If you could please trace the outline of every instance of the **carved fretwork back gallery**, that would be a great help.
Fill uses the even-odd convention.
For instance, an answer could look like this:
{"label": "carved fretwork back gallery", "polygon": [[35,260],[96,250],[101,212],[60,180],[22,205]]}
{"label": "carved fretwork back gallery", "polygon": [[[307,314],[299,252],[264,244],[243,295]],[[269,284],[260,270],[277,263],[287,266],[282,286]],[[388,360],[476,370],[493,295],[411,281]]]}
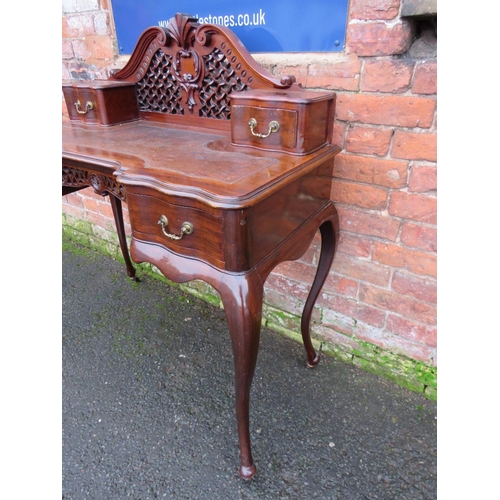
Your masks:
{"label": "carved fretwork back gallery", "polygon": [[[220,26],[198,24],[196,19],[178,14],[171,21],[166,28],[152,27],[143,32],[130,59],[124,68],[114,73],[110,80],[120,80],[136,84],[140,112],[151,114],[146,118],[158,121],[171,121],[172,117],[193,116],[215,120],[228,121],[231,116],[229,97],[231,93],[255,89],[286,89],[298,87],[293,76],[287,76],[277,79],[257,65],[245,48],[232,32]],[[214,128],[229,128],[229,124],[213,124]]]}

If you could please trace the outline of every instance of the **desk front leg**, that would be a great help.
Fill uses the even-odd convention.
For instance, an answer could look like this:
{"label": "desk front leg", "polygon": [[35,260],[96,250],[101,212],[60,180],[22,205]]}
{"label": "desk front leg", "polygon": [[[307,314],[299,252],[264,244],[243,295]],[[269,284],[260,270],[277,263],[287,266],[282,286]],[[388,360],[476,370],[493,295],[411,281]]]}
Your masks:
{"label": "desk front leg", "polygon": [[113,213],[118,235],[120,247],[124,258],[128,276],[135,281],[139,281],[136,276],[136,272],[129,255],[126,238],[123,216],[122,203],[120,199],[112,194],[110,194],[109,197],[112,208]]}
{"label": "desk front leg", "polygon": [[235,371],[235,398],[240,457],[239,475],[244,479],[250,479],[256,474],[256,468],[252,458],[249,425],[250,391],[258,354],[262,314],[263,288],[262,279],[256,271],[241,275],[228,275],[220,289],[221,296],[226,314],[232,343]]}
{"label": "desk front leg", "polygon": [[240,457],[239,473],[242,478],[249,479],[255,475],[256,469],[252,458],[249,425],[250,391],[258,354],[261,326],[263,294],[263,280],[260,273],[255,270],[239,273],[224,272],[201,261],[180,256],[159,245],[132,238],[131,255],[135,262],[151,262],[169,279],[178,283],[201,279],[213,286],[220,294],[227,318],[233,351],[235,374],[235,399]]}

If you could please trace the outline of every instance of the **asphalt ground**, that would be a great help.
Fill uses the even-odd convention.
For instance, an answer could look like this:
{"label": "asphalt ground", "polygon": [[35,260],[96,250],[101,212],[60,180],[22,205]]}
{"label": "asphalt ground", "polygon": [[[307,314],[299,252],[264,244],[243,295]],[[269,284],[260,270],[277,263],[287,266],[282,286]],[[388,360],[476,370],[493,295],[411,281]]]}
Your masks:
{"label": "asphalt ground", "polygon": [[233,393],[233,359],[224,311],[146,274],[138,284],[128,280],[123,263],[86,249],[79,252],[65,249],[62,258],[63,291],[62,346],[62,496],[64,500],[181,499],[266,499],[413,500],[437,498],[437,404],[382,378],[325,355],[316,369],[306,369],[304,346],[263,327],[258,361],[251,394],[251,435],[257,475],[248,482],[237,477],[238,451]]}

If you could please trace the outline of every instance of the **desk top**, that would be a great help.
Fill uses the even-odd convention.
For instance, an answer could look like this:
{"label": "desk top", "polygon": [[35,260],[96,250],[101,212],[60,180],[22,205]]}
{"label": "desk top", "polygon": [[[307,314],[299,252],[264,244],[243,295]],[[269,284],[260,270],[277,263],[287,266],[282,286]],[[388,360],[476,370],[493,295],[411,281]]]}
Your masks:
{"label": "desk top", "polygon": [[75,161],[81,165],[97,163],[113,171],[120,183],[148,186],[163,193],[194,198],[215,207],[239,207],[253,205],[263,196],[305,174],[338,152],[338,147],[332,145],[310,155],[296,156],[273,152],[265,152],[249,148],[230,145],[229,133],[142,121],[98,129],[84,125],[62,124],[63,158]]}
{"label": "desk top", "polygon": [[127,64],[105,82],[72,82],[62,85],[71,120],[63,125],[63,163],[76,168],[98,169],[124,186],[145,187],[167,195],[192,199],[216,208],[244,208],[251,207],[320,167],[331,163],[339,148],[331,144],[335,95],[330,93],[306,91],[297,84],[293,76],[275,77],[259,67],[234,34],[224,27],[198,23],[196,19],[184,14],[176,14],[165,29],[152,26],[142,34]]}

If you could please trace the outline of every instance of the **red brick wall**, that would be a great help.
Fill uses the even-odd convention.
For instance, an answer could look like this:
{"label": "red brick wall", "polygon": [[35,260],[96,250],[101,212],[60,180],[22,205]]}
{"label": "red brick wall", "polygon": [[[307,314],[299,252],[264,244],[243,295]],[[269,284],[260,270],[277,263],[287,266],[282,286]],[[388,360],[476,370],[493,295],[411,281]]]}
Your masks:
{"label": "red brick wall", "polygon": [[[278,74],[294,74],[305,87],[335,90],[338,95],[335,125],[335,140],[343,149],[336,159],[332,196],[339,211],[341,233],[338,253],[328,280],[319,299],[314,332],[331,343],[352,348],[361,340],[430,365],[436,365],[436,245],[437,201],[436,168],[437,91],[436,60],[431,51],[419,50],[412,49],[418,32],[414,21],[400,17],[400,0],[350,0],[345,52],[337,57],[307,56],[298,63],[284,55],[276,55],[276,62],[269,69]],[[78,3],[89,10],[63,14],[63,78],[106,77],[108,69],[115,67],[116,47],[107,1],[82,0]],[[280,265],[266,283],[266,300],[269,304],[299,315],[317,264],[319,238],[301,260]],[[87,189],[83,194],[65,197],[64,212],[105,227],[113,223],[109,204]]]}

